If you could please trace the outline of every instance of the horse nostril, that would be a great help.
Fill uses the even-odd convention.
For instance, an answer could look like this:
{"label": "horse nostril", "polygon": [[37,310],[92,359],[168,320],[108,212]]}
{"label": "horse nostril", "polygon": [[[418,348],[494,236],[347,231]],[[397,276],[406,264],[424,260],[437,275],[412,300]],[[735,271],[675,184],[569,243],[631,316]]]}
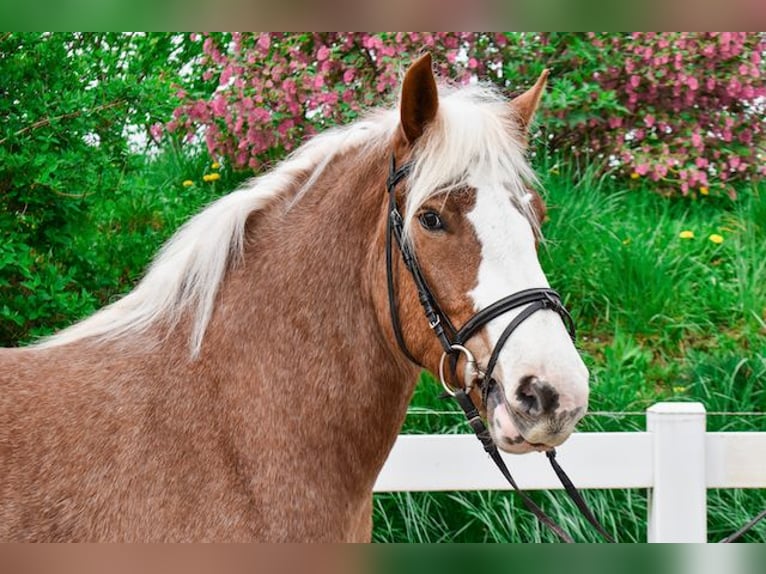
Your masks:
{"label": "horse nostril", "polygon": [[522,378],[516,392],[516,397],[520,404],[523,412],[531,416],[536,417],[553,413],[558,408],[559,402],[559,394],[549,383],[540,380],[535,376],[529,375]]}

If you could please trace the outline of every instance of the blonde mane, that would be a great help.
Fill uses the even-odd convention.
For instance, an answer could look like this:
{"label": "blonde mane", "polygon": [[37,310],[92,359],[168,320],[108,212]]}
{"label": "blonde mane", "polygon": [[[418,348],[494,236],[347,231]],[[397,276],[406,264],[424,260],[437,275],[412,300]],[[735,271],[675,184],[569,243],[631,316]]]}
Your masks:
{"label": "blonde mane", "polygon": [[[308,141],[270,172],[251,181],[242,188],[217,200],[182,226],[158,253],[143,279],[130,293],[86,319],[35,345],[41,348],[59,346],[87,338],[112,340],[129,333],[141,332],[160,321],[175,324],[185,312],[191,310],[193,319],[189,344],[193,357],[199,353],[221,283],[229,266],[241,259],[246,222],[251,214],[264,209],[295,186],[297,180],[310,174],[298,190],[292,202],[297,202],[306,190],[310,189],[333,159],[350,150],[368,151],[389,146],[398,127],[398,107],[374,112],[345,127],[328,130]],[[413,168],[408,183],[405,231],[420,206],[433,196],[466,185],[471,178],[478,176],[504,185],[513,201],[534,221],[527,200],[527,187],[535,182],[534,174],[525,160],[523,141],[507,100],[492,88],[476,85],[462,88],[440,88],[439,114],[413,151]]]}

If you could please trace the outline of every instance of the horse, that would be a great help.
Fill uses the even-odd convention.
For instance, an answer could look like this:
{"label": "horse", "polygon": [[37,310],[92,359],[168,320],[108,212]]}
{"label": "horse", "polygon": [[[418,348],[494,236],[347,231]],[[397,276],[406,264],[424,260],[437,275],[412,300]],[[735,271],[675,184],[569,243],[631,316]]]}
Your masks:
{"label": "horse", "polygon": [[[549,287],[536,255],[545,208],[526,154],[529,127],[545,88],[547,71],[528,90],[512,99],[486,85],[451,86],[437,81],[427,53],[406,69],[396,105],[373,110],[348,125],[327,130],[307,141],[274,168],[196,214],[162,247],[140,282],[129,294],[57,334],[25,347],[0,350],[0,540],[9,541],[369,541],[372,535],[372,487],[400,430],[421,368],[436,373],[445,353],[432,321],[424,316],[418,288],[404,258],[390,251],[390,203],[401,213],[399,239],[438,303],[440,316],[460,325],[510,293]],[[508,337],[506,324],[525,313],[521,306],[490,317],[461,347],[450,384],[464,387],[488,423],[492,440],[504,451],[518,453],[551,449],[567,439],[588,406],[588,372],[559,313],[547,307],[528,314]],[[479,373],[495,360],[492,388],[467,381],[469,357]]]}

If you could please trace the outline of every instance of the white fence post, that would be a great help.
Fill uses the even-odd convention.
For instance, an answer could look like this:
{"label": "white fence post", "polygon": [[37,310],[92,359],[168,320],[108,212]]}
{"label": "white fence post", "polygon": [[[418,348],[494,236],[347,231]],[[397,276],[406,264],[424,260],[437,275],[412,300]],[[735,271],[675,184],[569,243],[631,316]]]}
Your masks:
{"label": "white fence post", "polygon": [[647,411],[647,430],[654,435],[654,487],[649,492],[648,542],[707,542],[706,516],[706,474],[705,439],[706,423],[704,406],[700,403],[666,403],[653,404]]}

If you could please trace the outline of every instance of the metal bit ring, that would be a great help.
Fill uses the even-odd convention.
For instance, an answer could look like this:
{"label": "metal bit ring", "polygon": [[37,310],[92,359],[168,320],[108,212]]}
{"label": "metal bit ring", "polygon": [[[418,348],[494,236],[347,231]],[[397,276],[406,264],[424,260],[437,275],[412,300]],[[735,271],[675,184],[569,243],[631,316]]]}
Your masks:
{"label": "metal bit ring", "polygon": [[[478,367],[474,355],[464,346],[457,344],[452,344],[450,349],[465,354],[466,363],[464,370],[464,376],[465,392],[469,394],[474,385],[475,381],[481,378],[481,372]],[[453,388],[446,380],[444,370],[445,360],[449,354],[445,351],[441,357],[439,365],[439,373],[440,381],[447,394],[454,396],[457,389]]]}

